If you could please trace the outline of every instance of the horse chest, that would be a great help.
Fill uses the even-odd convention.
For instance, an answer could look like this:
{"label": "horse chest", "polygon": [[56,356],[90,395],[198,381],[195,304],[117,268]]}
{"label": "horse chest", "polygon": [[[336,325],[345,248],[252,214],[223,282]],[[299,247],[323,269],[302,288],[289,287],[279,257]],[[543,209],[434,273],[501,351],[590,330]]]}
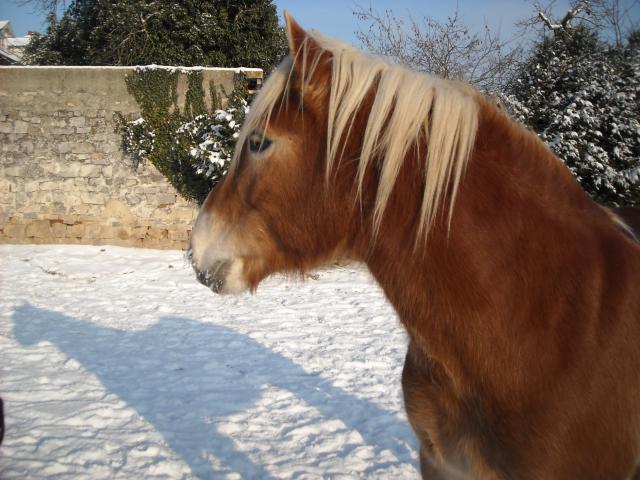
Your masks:
{"label": "horse chest", "polygon": [[486,475],[481,478],[510,478],[508,473],[516,460],[510,453],[505,437],[498,434],[498,426],[491,408],[487,407],[485,400],[480,397],[472,395],[460,395],[444,368],[438,363],[416,352],[415,345],[410,345],[402,375],[402,382],[406,409],[409,420],[421,443],[421,464],[423,478],[452,478],[457,479],[476,478],[472,472],[485,471]]}

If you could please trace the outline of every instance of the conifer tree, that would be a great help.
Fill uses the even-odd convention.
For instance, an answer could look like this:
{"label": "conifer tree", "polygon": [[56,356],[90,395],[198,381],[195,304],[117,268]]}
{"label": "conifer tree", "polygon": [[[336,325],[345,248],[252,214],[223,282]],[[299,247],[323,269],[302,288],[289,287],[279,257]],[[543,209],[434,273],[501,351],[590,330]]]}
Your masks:
{"label": "conifer tree", "polygon": [[148,0],[74,0],[59,21],[51,23],[46,34],[33,39],[27,49],[26,58],[29,63],[45,65],[57,64],[70,65],[131,65],[154,64],[192,66],[197,65],[227,67],[259,67],[269,72],[286,53],[287,47],[284,29],[278,23],[276,7],[271,0],[184,0],[180,1]]}
{"label": "conifer tree", "polygon": [[586,190],[599,202],[611,205],[640,204],[640,46],[637,33],[631,35],[626,46],[618,47],[607,45],[598,40],[597,33],[583,26],[558,31],[539,42],[529,60],[524,64],[518,79],[511,87],[510,95],[502,96],[507,108],[520,120],[534,130],[569,167]]}

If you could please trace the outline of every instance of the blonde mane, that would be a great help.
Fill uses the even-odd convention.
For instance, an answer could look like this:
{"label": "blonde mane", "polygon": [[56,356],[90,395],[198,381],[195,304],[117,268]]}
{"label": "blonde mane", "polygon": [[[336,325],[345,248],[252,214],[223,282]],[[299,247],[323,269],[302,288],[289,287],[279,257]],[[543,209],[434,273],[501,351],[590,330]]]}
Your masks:
{"label": "blonde mane", "polygon": [[[374,159],[378,161],[380,176],[373,216],[375,233],[379,229],[385,209],[408,151],[425,141],[426,148],[423,196],[417,238],[427,232],[446,193],[450,193],[449,220],[458,187],[475,139],[478,121],[478,105],[471,88],[459,82],[448,81],[391,64],[378,57],[367,55],[342,42],[327,38],[312,30],[293,57],[288,56],[270,76],[251,106],[250,112],[240,133],[234,159],[239,155],[247,137],[255,130],[266,129],[277,101],[288,88],[295,60],[301,59],[304,70],[299,73],[303,87],[310,84],[323,51],[330,54],[332,63],[330,93],[328,110],[326,179],[340,160],[343,152],[338,150],[341,140],[349,136],[357,112],[368,93],[376,90],[364,135],[358,170],[358,198],[360,198],[365,171]],[[312,59],[311,41],[321,49],[314,48]],[[300,107],[304,108],[304,96]]]}

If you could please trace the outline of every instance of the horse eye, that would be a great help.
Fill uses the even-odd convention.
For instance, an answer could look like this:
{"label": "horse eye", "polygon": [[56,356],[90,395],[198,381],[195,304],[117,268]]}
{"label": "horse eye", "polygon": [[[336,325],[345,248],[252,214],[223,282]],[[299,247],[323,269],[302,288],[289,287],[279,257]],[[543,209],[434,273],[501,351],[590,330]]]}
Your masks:
{"label": "horse eye", "polygon": [[260,134],[253,133],[248,139],[248,148],[250,152],[255,153],[259,153],[264,151],[270,147],[272,143],[272,141],[266,137]]}

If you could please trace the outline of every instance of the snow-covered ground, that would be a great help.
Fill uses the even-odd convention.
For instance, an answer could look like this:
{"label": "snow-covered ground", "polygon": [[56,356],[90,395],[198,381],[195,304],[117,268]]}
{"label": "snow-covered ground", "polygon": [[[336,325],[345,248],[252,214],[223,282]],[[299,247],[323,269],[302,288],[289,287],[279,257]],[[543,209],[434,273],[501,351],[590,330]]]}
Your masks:
{"label": "snow-covered ground", "polygon": [[86,246],[5,246],[0,246],[0,394],[5,402],[7,434],[0,450],[0,479],[38,479],[335,478],[417,478],[416,442],[403,412],[400,380],[407,339],[392,310],[366,271],[352,267],[324,271],[302,283],[275,276],[262,283],[256,295],[217,296],[197,283],[181,252]]}

